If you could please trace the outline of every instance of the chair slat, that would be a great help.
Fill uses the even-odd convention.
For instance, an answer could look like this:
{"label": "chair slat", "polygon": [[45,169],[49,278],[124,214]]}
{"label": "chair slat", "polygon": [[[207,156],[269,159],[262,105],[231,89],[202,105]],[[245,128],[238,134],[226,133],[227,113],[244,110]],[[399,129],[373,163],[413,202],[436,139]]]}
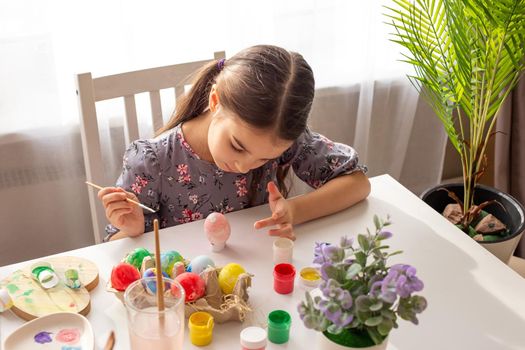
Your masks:
{"label": "chair slat", "polygon": [[125,139],[126,145],[128,145],[139,138],[139,134],[137,116],[136,110],[135,99],[134,95],[124,96],[125,108],[125,121],[124,125]]}
{"label": "chair slat", "polygon": [[161,102],[160,94],[159,90],[149,91],[151,109],[152,119],[153,131],[156,132],[163,124],[163,120]]}

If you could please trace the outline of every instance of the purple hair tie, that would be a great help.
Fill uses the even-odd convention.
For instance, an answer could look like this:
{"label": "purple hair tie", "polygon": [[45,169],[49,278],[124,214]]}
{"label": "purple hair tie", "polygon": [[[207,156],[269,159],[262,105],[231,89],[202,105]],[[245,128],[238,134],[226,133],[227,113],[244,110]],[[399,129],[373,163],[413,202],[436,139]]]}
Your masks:
{"label": "purple hair tie", "polygon": [[223,71],[222,70],[224,66],[225,60],[226,59],[223,58],[219,59],[219,60],[217,64],[217,68],[218,66],[219,71]]}

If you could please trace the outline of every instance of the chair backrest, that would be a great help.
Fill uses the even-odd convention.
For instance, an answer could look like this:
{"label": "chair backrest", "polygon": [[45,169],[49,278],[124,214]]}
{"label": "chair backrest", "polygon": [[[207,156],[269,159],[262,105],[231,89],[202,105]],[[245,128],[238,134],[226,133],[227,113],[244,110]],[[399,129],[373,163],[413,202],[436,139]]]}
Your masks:
{"label": "chair backrest", "polygon": [[[183,94],[187,77],[203,65],[211,61],[206,60],[148,69],[101,77],[93,78],[90,72],[76,75],[77,91],[79,106],[81,134],[84,161],[87,181],[103,186],[108,186],[104,172],[96,109],[96,102],[123,97],[125,110],[124,125],[125,141],[127,145],[133,141],[139,138],[139,133],[135,99],[136,94],[149,92],[153,129],[157,131],[163,124],[161,105],[160,90],[174,88],[176,99]],[[89,199],[95,242],[100,244],[104,235],[104,228],[107,223],[103,206],[97,196],[97,190],[88,189]],[[225,58],[225,51],[214,53],[214,60]]]}

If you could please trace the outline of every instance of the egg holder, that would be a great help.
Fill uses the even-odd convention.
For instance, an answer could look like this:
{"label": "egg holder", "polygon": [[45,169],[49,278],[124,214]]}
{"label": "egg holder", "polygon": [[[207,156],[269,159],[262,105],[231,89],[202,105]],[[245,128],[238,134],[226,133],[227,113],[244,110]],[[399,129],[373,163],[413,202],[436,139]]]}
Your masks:
{"label": "egg holder", "polygon": [[[243,273],[239,275],[231,294],[224,294],[220,287],[218,279],[219,274],[222,268],[220,267],[209,267],[200,273],[201,278],[205,281],[206,287],[204,296],[192,302],[185,303],[185,317],[187,318],[195,312],[200,311],[206,312],[212,315],[216,324],[232,321],[236,321],[243,322],[252,310],[248,303],[248,288],[251,287],[251,279],[254,275],[247,273]],[[124,304],[124,292],[116,290],[111,284],[111,279],[109,279],[105,289],[110,292],[116,295],[119,300]]]}

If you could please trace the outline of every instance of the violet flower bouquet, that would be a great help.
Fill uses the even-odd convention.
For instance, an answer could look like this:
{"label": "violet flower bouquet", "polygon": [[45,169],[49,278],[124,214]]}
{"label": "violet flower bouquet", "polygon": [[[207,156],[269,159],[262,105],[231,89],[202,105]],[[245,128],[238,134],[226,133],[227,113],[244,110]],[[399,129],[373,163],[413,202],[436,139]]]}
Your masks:
{"label": "violet flower bouquet", "polygon": [[391,224],[388,216],[384,221],[374,215],[375,232],[371,233],[367,228],[367,234],[358,234],[356,248],[352,239],[345,236],[341,238],[339,245],[324,243],[316,243],[313,262],[319,267],[322,279],[319,295],[313,296],[306,291],[306,300],[297,305],[300,316],[306,327],[320,331],[331,341],[344,346],[364,347],[382,343],[393,328],[397,328],[398,317],[418,324],[417,314],[422,312],[428,306],[425,297],[413,294],[423,289],[423,283],[416,275],[416,269],[409,265],[403,264],[387,265],[387,259],[402,251],[386,252],[389,247],[383,242],[393,235],[384,228]]}

